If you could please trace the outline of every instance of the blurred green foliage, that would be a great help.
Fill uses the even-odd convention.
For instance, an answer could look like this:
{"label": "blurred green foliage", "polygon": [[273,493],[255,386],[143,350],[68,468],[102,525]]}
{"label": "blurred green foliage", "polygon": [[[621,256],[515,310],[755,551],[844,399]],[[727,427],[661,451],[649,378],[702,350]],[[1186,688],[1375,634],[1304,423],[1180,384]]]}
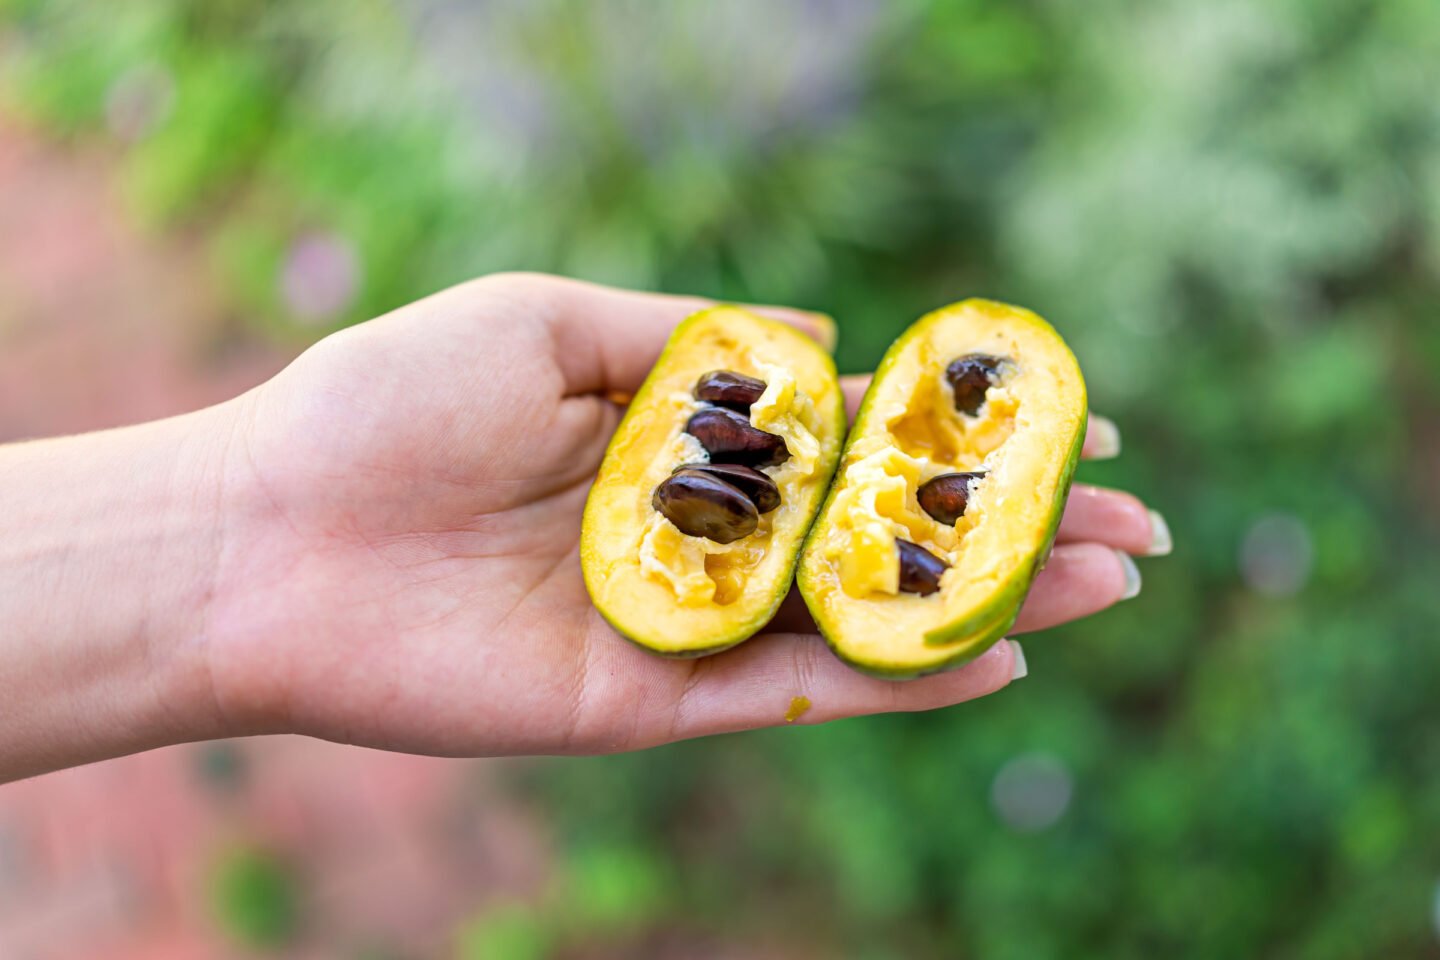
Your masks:
{"label": "blurred green foliage", "polygon": [[[1440,7],[1431,0],[1267,0],[1042,2],[500,2],[117,2],[0,0],[0,97],[53,132],[113,139],[136,214],[152,224],[198,226],[235,301],[279,335],[302,335],[281,279],[298,237],[319,231],[354,253],[359,283],[321,323],[351,323],[473,274],[511,268],[552,270],[614,283],[829,309],[841,320],[841,367],[863,370],[910,319],[941,303],[976,293],[1022,302],[1054,320],[1082,357],[1096,406],[1124,425],[1125,457],[1083,469],[1081,478],[1137,490],[1167,514],[1178,546],[1172,559],[1145,564],[1145,595],[1099,617],[1027,642],[1032,676],[991,700],[958,709],[713,740],[621,758],[536,764],[517,786],[543,801],[560,829],[581,909],[568,923],[619,943],[668,924],[857,957],[1401,957],[1431,953],[1440,852],[1440,532]],[[1019,829],[990,794],[997,773],[1015,758],[1040,753],[1069,773],[1074,795],[1054,826]],[[545,955],[549,902],[469,929],[470,955]]]}
{"label": "blurred green foliage", "polygon": [[508,904],[491,910],[462,926],[457,935],[455,953],[457,960],[543,960],[550,955],[551,938],[538,911],[523,904]]}
{"label": "blurred green foliage", "polygon": [[291,866],[269,851],[257,848],[239,847],[222,854],[213,867],[210,879],[210,898],[211,912],[220,929],[237,944],[256,950],[273,950],[289,944],[298,932],[301,911],[298,880]]}
{"label": "blurred green foliage", "polygon": [[506,903],[489,907],[459,929],[455,949],[461,960],[542,960],[554,956],[587,955],[584,951],[595,946],[633,945],[652,937],[657,927],[663,928],[670,916],[682,917],[671,894],[675,884],[666,860],[643,844],[602,839],[568,845],[562,867],[546,894],[533,903]]}

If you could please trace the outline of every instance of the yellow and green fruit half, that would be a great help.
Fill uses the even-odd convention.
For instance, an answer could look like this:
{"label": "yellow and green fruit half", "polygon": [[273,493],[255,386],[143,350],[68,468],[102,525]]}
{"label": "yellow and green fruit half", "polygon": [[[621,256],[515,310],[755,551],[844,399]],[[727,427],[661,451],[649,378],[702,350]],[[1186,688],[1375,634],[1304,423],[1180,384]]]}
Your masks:
{"label": "yellow and green fruit half", "polygon": [[798,570],[798,585],[822,634],[839,657],[866,673],[893,678],[918,676],[962,664],[984,652],[1009,630],[1034,580],[1048,558],[1083,444],[1087,414],[1086,388],[1077,361],[1056,331],[1032,311],[974,298],[940,309],[921,318],[894,342],[877,369],[849,435],[837,473],[806,542]]}
{"label": "yellow and green fruit half", "polygon": [[696,656],[717,652],[749,638],[770,620],[791,586],[800,548],[829,486],[844,438],[844,403],[832,358],[815,341],[789,326],[731,306],[717,306],[692,315],[677,327],[613,436],[587,502],[582,524],[581,561],[586,586],[599,612],[621,634],[647,649],[670,656]]}

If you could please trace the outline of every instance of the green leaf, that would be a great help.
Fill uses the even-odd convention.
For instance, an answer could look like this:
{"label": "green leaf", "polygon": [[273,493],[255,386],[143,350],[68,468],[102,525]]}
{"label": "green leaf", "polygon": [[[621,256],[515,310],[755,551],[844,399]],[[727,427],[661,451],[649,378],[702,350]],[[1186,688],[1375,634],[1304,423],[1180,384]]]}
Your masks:
{"label": "green leaf", "polygon": [[292,942],[298,933],[301,916],[299,881],[291,866],[273,853],[257,848],[242,848],[225,853],[213,868],[210,878],[210,899],[212,914],[223,933],[240,945],[255,949],[270,949],[284,946]]}

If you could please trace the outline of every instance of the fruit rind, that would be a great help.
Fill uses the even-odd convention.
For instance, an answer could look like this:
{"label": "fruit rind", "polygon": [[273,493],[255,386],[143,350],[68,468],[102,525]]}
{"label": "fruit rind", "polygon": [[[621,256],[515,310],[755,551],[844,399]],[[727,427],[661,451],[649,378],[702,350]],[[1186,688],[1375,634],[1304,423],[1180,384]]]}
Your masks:
{"label": "fruit rind", "polygon": [[[582,571],[586,586],[601,617],[622,636],[650,652],[677,658],[699,657],[723,651],[751,637],[771,619],[790,588],[802,544],[836,467],[846,415],[833,360],[821,345],[794,328],[734,306],[718,305],[693,314],[677,326],[617,427],[587,501],[580,542]],[[618,609],[625,604],[607,602],[606,573],[615,558],[601,540],[611,534],[596,507],[601,491],[626,482],[626,473],[638,469],[629,456],[648,452],[628,450],[649,428],[639,422],[655,413],[657,383],[674,378],[693,333],[704,333],[705,328],[718,328],[733,334],[742,345],[750,335],[780,346],[793,364],[806,363],[824,384],[824,396],[810,396],[821,422],[821,453],[814,473],[804,480],[804,489],[811,502],[800,526],[783,542],[771,542],[766,551],[781,551],[763,583],[746,583],[746,603],[731,604],[733,616],[695,616],[706,625],[687,636],[675,636],[657,632],[656,619],[648,609]],[[713,363],[688,372],[693,380],[713,369]],[[682,614],[673,614],[670,623],[687,620]],[[650,492],[644,490],[644,501],[649,503]]]}
{"label": "fruit rind", "polygon": [[[826,642],[840,659],[861,672],[885,679],[909,679],[959,667],[982,654],[1010,630],[1034,580],[1048,556],[1058,529],[1083,444],[1086,396],[1082,377],[1076,385],[1081,416],[1065,455],[1042,537],[1016,564],[1012,572],[995,589],[989,601],[961,617],[925,632],[923,643],[927,653],[921,662],[875,656],[859,657],[848,650],[818,597],[821,578],[834,575],[825,562],[812,562],[812,555],[818,555],[842,481],[834,480],[802,550],[796,581]],[[876,387],[895,369],[910,346],[936,326],[970,309],[1004,312],[1008,322],[1024,325],[1050,339],[1079,373],[1072,355],[1052,326],[1031,311],[996,302],[971,298],[926,314],[895,340],[882,358],[853,423],[839,463],[849,464],[852,447],[868,435]]]}

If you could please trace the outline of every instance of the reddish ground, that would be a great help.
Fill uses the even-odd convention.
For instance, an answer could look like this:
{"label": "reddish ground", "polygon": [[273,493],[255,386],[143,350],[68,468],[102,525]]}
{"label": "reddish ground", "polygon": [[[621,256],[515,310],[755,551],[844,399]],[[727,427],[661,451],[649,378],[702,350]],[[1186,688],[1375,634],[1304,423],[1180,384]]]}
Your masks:
{"label": "reddish ground", "polygon": [[[259,843],[297,864],[306,899],[302,945],[285,956],[357,956],[366,945],[404,945],[398,956],[439,956],[455,924],[498,896],[531,896],[543,885],[544,831],[498,789],[491,765],[389,755],[293,738],[267,738],[220,745],[173,748],[0,787],[0,956],[12,960],[64,958],[202,958],[236,953],[216,930],[205,901],[210,865],[236,844]],[[181,236],[148,236],[130,224],[116,195],[107,157],[101,150],[58,148],[0,122],[0,441],[89,430],[183,412],[233,395],[267,378],[288,360],[287,352],[246,333],[213,292],[198,245]]]}

